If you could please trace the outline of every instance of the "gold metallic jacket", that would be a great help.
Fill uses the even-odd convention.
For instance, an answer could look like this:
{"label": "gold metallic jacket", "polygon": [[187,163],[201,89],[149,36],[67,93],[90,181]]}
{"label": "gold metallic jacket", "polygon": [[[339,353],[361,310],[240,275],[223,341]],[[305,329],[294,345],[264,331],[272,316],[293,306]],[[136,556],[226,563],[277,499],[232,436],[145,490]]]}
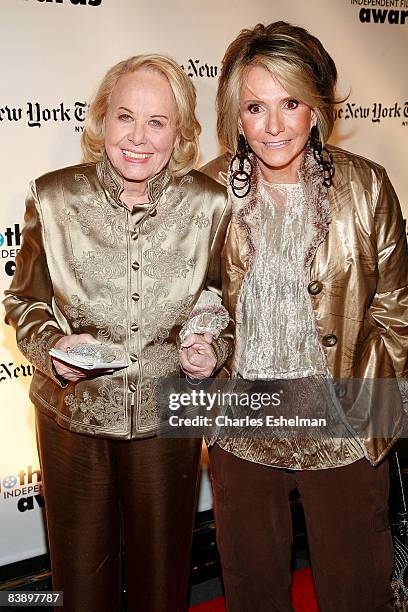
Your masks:
{"label": "gold metallic jacket", "polygon": [[[74,431],[98,436],[128,439],[155,435],[157,424],[155,389],[158,377],[179,376],[177,340],[180,327],[190,317],[203,288],[221,296],[219,260],[230,216],[224,187],[199,172],[193,171],[181,178],[171,178],[165,170],[148,182],[150,204],[136,206],[131,213],[119,199],[124,187],[106,158],[98,164],[83,164],[49,173],[36,180],[27,199],[22,248],[18,256],[15,276],[5,298],[6,321],[16,328],[18,347],[36,367],[30,390],[30,397],[35,405],[55,418],[61,426]],[[115,373],[68,384],[60,379],[53,368],[48,351],[62,335],[88,333],[115,349],[118,356],[128,358],[132,365]],[[228,341],[221,335],[215,346],[220,368],[228,355]]]}
{"label": "gold metallic jacket", "polygon": [[[404,224],[396,195],[384,169],[373,162],[335,147],[329,147],[334,159],[335,172],[333,186],[327,191],[321,185],[321,177],[311,154],[307,153],[300,175],[314,229],[305,258],[305,265],[309,278],[308,288],[314,311],[316,328],[325,353],[329,373],[336,381],[356,379],[370,381],[397,377],[403,389],[408,373],[408,255]],[[236,198],[232,205],[232,218],[222,255],[223,301],[234,321],[243,281],[253,262],[260,228],[257,217],[256,197],[252,188],[250,194],[240,201]],[[381,384],[379,394],[373,398],[368,411],[358,416],[367,435],[360,436],[365,448],[365,454],[372,464],[377,464],[385,455],[401,432],[405,420],[400,393],[381,396]],[[227,183],[228,157],[224,155],[206,165],[202,171],[223,184]],[[230,363],[232,375],[236,374],[237,356],[240,350],[240,328],[236,323],[236,347]],[[371,435],[369,421],[375,420],[375,434]]]}

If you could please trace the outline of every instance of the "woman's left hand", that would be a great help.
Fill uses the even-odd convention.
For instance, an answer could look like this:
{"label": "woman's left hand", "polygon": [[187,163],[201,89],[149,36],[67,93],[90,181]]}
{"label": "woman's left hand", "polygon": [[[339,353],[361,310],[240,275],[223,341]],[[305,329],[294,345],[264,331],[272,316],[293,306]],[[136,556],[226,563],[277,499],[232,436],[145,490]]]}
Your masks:
{"label": "woman's left hand", "polygon": [[211,346],[213,335],[206,333],[202,335],[196,334],[189,334],[185,339],[180,350],[180,361],[181,369],[190,377],[196,379],[204,379],[210,377],[216,367],[217,361],[216,356]]}
{"label": "woman's left hand", "polygon": [[[67,381],[73,382],[77,382],[81,380],[95,376],[95,370],[92,371],[70,365],[53,357],[52,360],[54,367],[60,377]],[[60,338],[55,345],[54,348],[66,352],[71,348],[79,344],[101,344],[92,335],[84,333],[86,334],[77,334],[67,335]],[[107,369],[104,373],[108,373]]]}

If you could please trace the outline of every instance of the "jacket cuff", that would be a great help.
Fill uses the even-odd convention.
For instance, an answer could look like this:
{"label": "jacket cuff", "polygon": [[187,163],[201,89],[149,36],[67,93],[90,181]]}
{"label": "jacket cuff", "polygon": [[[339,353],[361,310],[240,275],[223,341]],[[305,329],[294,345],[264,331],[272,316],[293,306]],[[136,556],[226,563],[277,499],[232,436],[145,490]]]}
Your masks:
{"label": "jacket cuff", "polygon": [[181,329],[179,336],[181,345],[189,334],[201,334],[208,333],[212,334],[214,338],[218,338],[221,332],[228,326],[229,320],[229,314],[221,302],[221,297],[210,291],[206,290],[201,293],[200,297],[185,323]]}
{"label": "jacket cuff", "polygon": [[229,322],[229,312],[221,305],[217,306],[206,306],[193,310],[189,318],[183,326],[179,335],[181,345],[189,334],[201,334],[208,333],[212,334],[217,339],[222,330],[226,328]]}
{"label": "jacket cuff", "polygon": [[54,367],[49,351],[64,334],[56,332],[53,330],[46,330],[36,337],[31,337],[30,339],[24,338],[17,343],[20,350],[34,366],[34,367],[42,372],[54,381],[59,387],[64,388],[68,386],[68,381],[59,376]]}
{"label": "jacket cuff", "polygon": [[225,338],[221,337],[212,341],[211,346],[216,356],[217,362],[214,372],[216,372],[222,368],[225,363],[232,352],[230,344]]}

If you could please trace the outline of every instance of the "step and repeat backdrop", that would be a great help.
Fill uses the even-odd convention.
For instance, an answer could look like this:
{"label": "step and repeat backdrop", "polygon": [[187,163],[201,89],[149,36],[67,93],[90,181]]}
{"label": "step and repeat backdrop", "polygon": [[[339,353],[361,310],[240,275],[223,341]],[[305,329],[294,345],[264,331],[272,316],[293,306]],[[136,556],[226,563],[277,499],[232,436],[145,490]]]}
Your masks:
{"label": "step and repeat backdrop", "polygon": [[[80,162],[80,140],[89,101],[98,83],[108,68],[120,60],[135,54],[157,52],[170,55],[181,64],[197,88],[199,116],[203,130],[201,141],[202,164],[220,153],[215,128],[214,102],[221,60],[226,46],[242,28],[279,20],[286,20],[305,27],[320,38],[337,63],[340,79],[338,93],[349,98],[337,108],[336,130],[330,142],[375,160],[386,167],[400,199],[405,218],[408,214],[407,162],[408,158],[408,0],[251,0],[205,0],[148,0],[1,0],[0,42],[0,128],[1,150],[0,179],[2,199],[0,211],[0,290],[7,289],[14,272],[16,255],[20,247],[25,195],[31,179],[53,169]],[[40,469],[36,452],[33,410],[27,397],[33,368],[17,350],[12,330],[0,322],[0,566],[45,553],[46,549]],[[208,480],[203,478],[199,510],[212,507]]]}

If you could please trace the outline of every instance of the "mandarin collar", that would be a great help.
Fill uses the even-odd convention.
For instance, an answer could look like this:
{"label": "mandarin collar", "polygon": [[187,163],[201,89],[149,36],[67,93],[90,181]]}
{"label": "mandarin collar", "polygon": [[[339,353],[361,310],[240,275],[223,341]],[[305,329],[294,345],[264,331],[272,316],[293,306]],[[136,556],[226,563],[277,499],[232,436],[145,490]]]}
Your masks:
{"label": "mandarin collar", "polygon": [[[96,165],[96,169],[98,177],[102,185],[110,197],[109,200],[114,207],[125,206],[120,197],[124,190],[123,179],[115,170],[105,152],[103,158]],[[167,166],[147,181],[147,191],[150,207],[153,209],[157,204],[159,198],[170,180],[170,175]]]}

